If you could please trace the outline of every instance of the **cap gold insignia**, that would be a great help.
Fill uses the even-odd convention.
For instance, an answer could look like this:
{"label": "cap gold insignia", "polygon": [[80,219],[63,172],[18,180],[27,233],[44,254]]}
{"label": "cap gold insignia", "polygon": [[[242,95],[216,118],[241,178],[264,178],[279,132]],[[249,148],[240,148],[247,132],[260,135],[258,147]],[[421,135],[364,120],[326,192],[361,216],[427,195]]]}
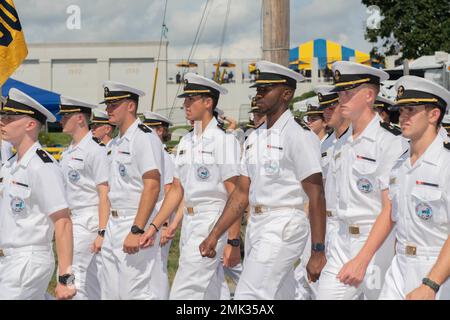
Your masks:
{"label": "cap gold insignia", "polygon": [[255,74],[255,80],[258,80],[260,76],[260,70],[258,69],[256,69]]}
{"label": "cap gold insignia", "polygon": [[321,93],[319,93],[317,94],[319,101],[322,101],[323,97]]}
{"label": "cap gold insignia", "polygon": [[339,70],[335,70],[334,79],[337,83],[340,79],[341,75],[341,74]]}
{"label": "cap gold insignia", "polygon": [[109,95],[109,89],[110,88],[106,87],[104,89],[104,95],[107,96]]}
{"label": "cap gold insignia", "polygon": [[405,87],[401,86],[398,88],[397,95],[398,97],[402,97],[404,93],[404,88]]}

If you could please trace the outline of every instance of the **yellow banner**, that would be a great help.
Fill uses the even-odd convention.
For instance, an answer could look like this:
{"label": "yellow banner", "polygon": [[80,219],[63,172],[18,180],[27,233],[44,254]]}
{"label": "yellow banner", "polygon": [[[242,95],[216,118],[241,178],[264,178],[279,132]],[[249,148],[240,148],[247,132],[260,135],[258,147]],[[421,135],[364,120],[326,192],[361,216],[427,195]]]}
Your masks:
{"label": "yellow banner", "polygon": [[13,0],[0,0],[0,87],[9,78],[20,65],[27,56],[28,52],[24,36],[17,12],[14,5]]}

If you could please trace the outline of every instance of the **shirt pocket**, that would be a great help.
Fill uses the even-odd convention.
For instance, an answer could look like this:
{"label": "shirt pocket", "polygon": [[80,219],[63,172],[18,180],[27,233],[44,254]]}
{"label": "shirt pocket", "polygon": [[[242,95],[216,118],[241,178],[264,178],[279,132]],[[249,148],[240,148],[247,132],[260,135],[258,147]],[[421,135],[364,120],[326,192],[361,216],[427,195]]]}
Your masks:
{"label": "shirt pocket", "polygon": [[76,160],[72,160],[68,162],[67,180],[68,179],[71,183],[75,183],[75,184],[79,182],[83,171],[85,166],[84,161]]}
{"label": "shirt pocket", "polygon": [[8,200],[10,207],[12,215],[17,218],[21,218],[25,217],[29,214],[31,209],[30,207],[31,203],[30,204],[31,189],[28,187],[24,187],[13,184],[9,187],[8,191],[8,196],[3,200]]}
{"label": "shirt pocket", "polygon": [[130,154],[125,154],[123,153],[118,155],[117,160],[116,158],[115,170],[117,170],[118,174],[121,178],[126,180],[130,178],[131,164],[132,163]]}
{"label": "shirt pocket", "polygon": [[429,222],[441,225],[442,224],[446,224],[449,222],[444,203],[444,201],[442,198],[442,191],[436,188],[427,187],[419,186],[415,186],[412,190],[411,194],[412,208],[415,212],[417,218],[421,221],[425,223]]}
{"label": "shirt pocket", "polygon": [[355,161],[352,167],[352,171],[356,184],[356,186],[360,192],[367,194],[372,193],[375,189],[377,185],[376,182],[376,178],[377,164],[376,160],[372,159],[368,160],[358,158]]}

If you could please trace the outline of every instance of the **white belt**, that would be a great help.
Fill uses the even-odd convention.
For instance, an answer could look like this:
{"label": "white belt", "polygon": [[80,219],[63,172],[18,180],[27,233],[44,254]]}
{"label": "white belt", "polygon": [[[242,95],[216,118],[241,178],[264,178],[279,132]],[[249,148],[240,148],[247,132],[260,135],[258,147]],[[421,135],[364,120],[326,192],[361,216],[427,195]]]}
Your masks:
{"label": "white belt", "polygon": [[253,213],[251,214],[259,215],[270,212],[275,211],[279,211],[298,210],[302,211],[302,208],[296,207],[276,207],[258,206],[253,206],[251,212]]}
{"label": "white belt", "polygon": [[111,209],[111,217],[115,218],[122,217],[130,216],[134,216],[136,215],[138,210],[136,209]]}
{"label": "white belt", "polygon": [[355,236],[363,235],[367,235],[369,234],[371,229],[372,229],[372,225],[363,225],[352,223],[348,223],[342,220],[339,220],[339,228],[340,232],[341,232]]}
{"label": "white belt", "polygon": [[184,209],[184,213],[188,215],[192,215],[197,214],[202,212],[221,211],[223,210],[224,206],[212,205],[199,205],[197,206],[189,207],[185,207]]}
{"label": "white belt", "polygon": [[398,254],[410,256],[415,256],[434,257],[438,257],[441,251],[442,247],[425,247],[413,245],[411,244],[407,245],[400,242],[397,242],[396,247],[396,253]]}
{"label": "white belt", "polygon": [[30,246],[26,246],[17,248],[14,248],[0,249],[0,257],[11,256],[19,253],[30,252],[44,252],[48,251],[51,252],[51,246],[39,245],[34,245]]}

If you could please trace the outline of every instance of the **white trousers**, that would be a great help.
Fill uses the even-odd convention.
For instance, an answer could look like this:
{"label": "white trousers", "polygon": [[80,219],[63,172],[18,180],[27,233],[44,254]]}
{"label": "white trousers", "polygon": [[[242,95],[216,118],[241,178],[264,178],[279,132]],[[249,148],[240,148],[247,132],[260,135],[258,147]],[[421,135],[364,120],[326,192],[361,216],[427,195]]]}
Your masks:
{"label": "white trousers", "polygon": [[317,300],[358,300],[364,298],[371,300],[377,300],[384,282],[385,275],[394,254],[394,232],[391,233],[377,252],[369,264],[363,282],[357,287],[346,285],[342,283],[336,278],[343,266],[357,255],[366,241],[372,225],[360,226],[360,235],[353,235],[349,233],[349,225],[339,219],[339,230],[331,241],[327,263],[321,273],[317,294]]}
{"label": "white trousers", "polygon": [[245,256],[242,273],[235,292],[235,300],[294,299],[295,291],[294,265],[299,259],[303,251],[309,235],[309,221],[303,211],[296,209],[282,209],[256,214],[252,212],[246,229]]}
{"label": "white trousers", "polygon": [[170,297],[171,300],[189,300],[193,299],[200,300],[216,300],[220,299],[222,286],[224,279],[223,269],[220,260],[223,255],[223,251],[226,237],[225,233],[219,240],[216,249],[216,254],[215,258],[202,257],[199,250],[199,246],[204,239],[208,236],[221,214],[222,210],[218,209],[211,211],[196,212],[192,215],[185,213],[183,218],[180,242],[180,252],[179,265],[171,288]]}
{"label": "white trousers", "polygon": [[162,247],[160,245],[160,232],[158,232],[157,237],[154,245],[157,251],[155,260],[156,262],[151,274],[150,284],[152,292],[155,294],[158,300],[167,300],[169,297],[170,286],[169,282],[167,266],[168,258],[170,247],[172,240]]}
{"label": "white trousers", "polygon": [[[127,254],[123,252],[123,244],[130,231],[135,218],[136,210],[118,210],[119,217],[110,216],[103,244],[102,253],[102,262],[101,283],[102,299],[111,300],[144,300],[157,299],[158,297],[152,289],[150,280],[153,268],[155,268],[157,251],[156,245],[145,249],[140,249],[138,253],[134,254]],[[150,216],[148,224],[152,221]]]}
{"label": "white trousers", "polygon": [[0,300],[44,300],[47,290],[50,281],[55,267],[55,260],[50,245],[47,247],[41,247],[37,246],[12,249],[4,249],[4,256],[0,258]]}
{"label": "white trousers", "polygon": [[[316,298],[318,286],[318,281],[314,282],[309,282],[306,267],[311,255],[311,237],[308,237],[308,241],[305,247],[301,260],[300,264],[296,267],[294,272],[295,276],[296,283],[295,296],[295,300],[315,300]],[[333,217],[331,218],[327,218],[326,226],[325,247],[325,252],[328,259],[329,253],[331,240],[338,231],[339,225],[337,218]]]}
{"label": "white trousers", "polygon": [[97,300],[101,299],[100,280],[99,280],[101,265],[101,253],[95,254],[91,252],[91,247],[97,236],[98,226],[98,207],[93,207],[77,211],[72,211],[73,235],[74,240],[73,257],[73,272],[75,276],[75,285],[77,289],[77,293],[73,300]]}
{"label": "white trousers", "polygon": [[[404,300],[409,293],[420,286],[422,283],[422,279],[426,277],[435,263],[438,257],[441,248],[436,248],[431,250],[425,254],[420,254],[413,256],[405,254],[404,249],[402,251],[401,244],[397,244],[397,253],[394,257],[391,265],[387,272],[383,288],[379,297],[380,300]],[[442,284],[436,296],[436,300],[450,300],[450,280],[448,280]]]}

